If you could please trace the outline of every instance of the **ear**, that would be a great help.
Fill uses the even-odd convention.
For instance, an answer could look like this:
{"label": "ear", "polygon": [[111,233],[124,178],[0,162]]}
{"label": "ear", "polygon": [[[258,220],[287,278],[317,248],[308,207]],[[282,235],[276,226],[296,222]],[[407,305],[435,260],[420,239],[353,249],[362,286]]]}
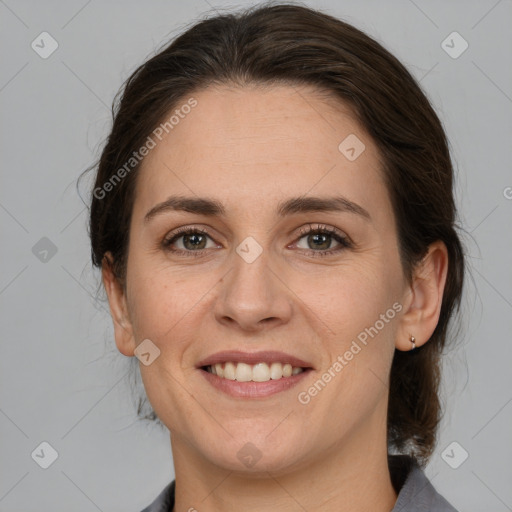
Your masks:
{"label": "ear", "polygon": [[448,267],[448,251],[443,241],[437,241],[430,245],[427,254],[414,270],[411,286],[406,289],[403,300],[404,310],[397,333],[397,338],[395,345],[398,350],[407,351],[412,349],[411,336],[415,337],[415,344],[417,348],[429,340],[437,325],[440,314]]}
{"label": "ear", "polygon": [[108,298],[110,310],[113,321],[116,346],[121,353],[126,356],[133,356],[136,346],[133,334],[133,329],[128,312],[125,289],[115,275],[113,269],[113,258],[111,253],[106,253],[102,263],[102,279]]}

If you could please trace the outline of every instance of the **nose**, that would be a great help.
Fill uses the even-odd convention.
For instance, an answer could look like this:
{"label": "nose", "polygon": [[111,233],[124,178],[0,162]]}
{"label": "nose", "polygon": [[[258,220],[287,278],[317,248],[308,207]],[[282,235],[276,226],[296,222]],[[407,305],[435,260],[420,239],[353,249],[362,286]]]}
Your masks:
{"label": "nose", "polygon": [[292,299],[293,294],[280,277],[277,271],[272,269],[265,250],[256,260],[250,263],[241,258],[237,253],[233,253],[233,260],[232,269],[222,280],[214,308],[215,319],[224,325],[244,331],[256,332],[281,325],[286,324],[291,318],[293,306]]}

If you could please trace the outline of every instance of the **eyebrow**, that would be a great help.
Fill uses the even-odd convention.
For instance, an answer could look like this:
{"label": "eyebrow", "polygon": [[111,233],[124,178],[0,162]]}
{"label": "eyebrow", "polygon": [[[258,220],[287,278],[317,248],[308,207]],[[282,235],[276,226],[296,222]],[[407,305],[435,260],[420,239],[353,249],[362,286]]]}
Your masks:
{"label": "eyebrow", "polygon": [[[277,209],[277,214],[282,217],[298,213],[319,212],[346,212],[358,215],[371,222],[371,217],[366,209],[342,196],[326,197],[310,197],[300,197],[290,198],[279,203]],[[155,217],[169,211],[181,211],[215,217],[226,216],[226,211],[222,203],[214,199],[193,197],[177,196],[170,196],[164,201],[156,205],[148,211],[144,218],[144,222],[148,222]]]}

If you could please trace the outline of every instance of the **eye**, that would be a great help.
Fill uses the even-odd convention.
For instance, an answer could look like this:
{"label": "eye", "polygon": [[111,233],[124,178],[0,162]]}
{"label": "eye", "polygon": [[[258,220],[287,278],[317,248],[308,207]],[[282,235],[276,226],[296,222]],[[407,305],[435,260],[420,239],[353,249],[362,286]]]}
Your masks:
{"label": "eye", "polygon": [[[348,237],[336,229],[328,226],[310,224],[300,230],[301,235],[294,246],[311,256],[315,257],[320,256],[327,256],[336,253],[353,246]],[[207,231],[196,227],[189,226],[178,229],[167,235],[162,242],[162,248],[166,251],[179,255],[188,256],[202,256],[208,249],[219,248],[215,241],[211,238]]]}
{"label": "eye", "polygon": [[[197,228],[187,227],[175,231],[170,234],[163,240],[162,245],[165,250],[183,254],[197,253],[201,254],[206,249],[217,247],[216,245],[206,231]],[[208,240],[209,240],[213,243],[208,246]]]}
{"label": "eye", "polygon": [[[353,246],[347,236],[338,231],[337,229],[320,225],[315,227],[310,224],[301,230],[301,236],[296,244],[297,247],[301,249],[306,249],[308,253],[314,256],[322,256],[332,254]],[[337,244],[338,247],[332,248],[333,244]]]}

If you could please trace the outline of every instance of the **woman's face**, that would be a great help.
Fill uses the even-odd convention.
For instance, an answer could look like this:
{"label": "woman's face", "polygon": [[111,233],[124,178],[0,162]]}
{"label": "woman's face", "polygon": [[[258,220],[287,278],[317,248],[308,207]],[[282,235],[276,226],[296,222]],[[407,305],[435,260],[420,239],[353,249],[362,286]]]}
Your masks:
{"label": "woman's face", "polygon": [[[140,368],[147,395],[160,420],[171,430],[173,445],[199,460],[232,470],[278,472],[328,458],[334,452],[347,454],[368,446],[369,440],[385,443],[388,374],[403,314],[410,295],[400,262],[394,216],[374,143],[341,103],[321,98],[313,89],[286,86],[233,88],[220,86],[192,94],[198,104],[168,131],[145,158],[138,179],[130,231],[125,302],[126,314],[123,333],[116,332],[117,347],[126,355],[133,355],[135,347],[144,340],[145,363]],[[224,376],[208,373],[208,363],[220,363]]]}

